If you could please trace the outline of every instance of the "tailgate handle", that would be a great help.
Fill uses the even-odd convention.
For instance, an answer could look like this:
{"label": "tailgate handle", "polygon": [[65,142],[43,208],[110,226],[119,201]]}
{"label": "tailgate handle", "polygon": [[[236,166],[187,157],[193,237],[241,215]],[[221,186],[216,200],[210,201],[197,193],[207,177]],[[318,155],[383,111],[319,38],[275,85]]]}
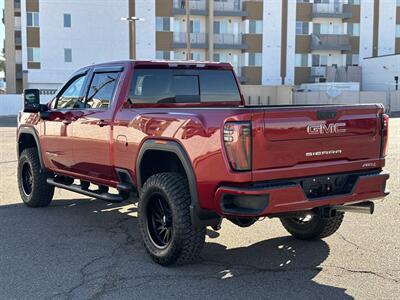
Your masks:
{"label": "tailgate handle", "polygon": [[317,111],[317,118],[318,120],[322,120],[335,119],[336,117],[336,113],[338,112],[334,111],[329,111],[323,110],[325,111]]}

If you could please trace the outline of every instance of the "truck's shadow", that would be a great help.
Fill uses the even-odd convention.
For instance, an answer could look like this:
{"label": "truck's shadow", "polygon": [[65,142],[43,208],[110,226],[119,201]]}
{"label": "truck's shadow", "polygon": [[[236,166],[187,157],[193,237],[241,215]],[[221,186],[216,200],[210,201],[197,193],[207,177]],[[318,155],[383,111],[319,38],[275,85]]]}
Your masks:
{"label": "truck's shadow", "polygon": [[264,241],[246,247],[229,249],[218,242],[218,235],[214,234],[204,248],[201,259],[194,264],[180,267],[164,268],[153,263],[145,252],[140,240],[135,206],[108,205],[102,201],[87,200],[56,200],[50,207],[42,209],[30,209],[21,204],[0,206],[0,270],[0,298],[53,297],[62,298],[66,297],[81,298],[107,296],[123,298],[142,297],[150,298],[161,297],[166,298],[179,296],[201,298],[207,297],[220,298],[234,297],[273,298],[299,297],[320,298],[349,298],[344,289],[317,283],[314,278],[321,270],[320,264],[329,256],[329,246],[323,241],[305,243],[289,237],[268,239],[267,232]]}

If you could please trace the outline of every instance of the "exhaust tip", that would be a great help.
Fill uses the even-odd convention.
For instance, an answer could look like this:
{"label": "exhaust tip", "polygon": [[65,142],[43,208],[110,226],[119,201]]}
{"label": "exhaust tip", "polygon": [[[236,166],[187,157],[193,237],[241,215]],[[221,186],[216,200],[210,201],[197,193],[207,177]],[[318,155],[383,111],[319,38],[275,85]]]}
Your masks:
{"label": "exhaust tip", "polygon": [[334,208],[338,211],[345,212],[350,212],[359,213],[370,214],[372,215],[374,213],[375,207],[374,203],[371,201],[367,201],[365,202],[348,205],[335,206]]}

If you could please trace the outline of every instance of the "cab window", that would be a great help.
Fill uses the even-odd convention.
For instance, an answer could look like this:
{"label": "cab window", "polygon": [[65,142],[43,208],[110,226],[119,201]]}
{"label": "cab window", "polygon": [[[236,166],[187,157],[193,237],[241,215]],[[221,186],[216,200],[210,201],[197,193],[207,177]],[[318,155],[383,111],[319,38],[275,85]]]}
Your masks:
{"label": "cab window", "polygon": [[89,89],[85,107],[95,109],[106,109],[110,106],[114,93],[119,74],[118,72],[110,72],[108,73],[95,73],[92,78]]}
{"label": "cab window", "polygon": [[84,107],[83,98],[83,91],[86,75],[81,75],[76,77],[68,83],[61,94],[57,99],[55,107],[58,109],[71,109]]}

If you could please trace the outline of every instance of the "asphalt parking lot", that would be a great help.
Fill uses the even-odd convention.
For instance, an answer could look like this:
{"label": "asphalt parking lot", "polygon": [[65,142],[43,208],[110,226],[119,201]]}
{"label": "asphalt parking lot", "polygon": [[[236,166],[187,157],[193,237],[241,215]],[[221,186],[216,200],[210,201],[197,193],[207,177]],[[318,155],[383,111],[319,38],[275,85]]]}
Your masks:
{"label": "asphalt parking lot", "polygon": [[288,235],[277,219],[258,222],[251,228],[242,229],[224,220],[220,232],[208,231],[206,244],[200,260],[191,265],[167,268],[154,264],[146,253],[141,243],[137,222],[136,205],[114,205],[56,189],[56,200],[47,208],[31,209],[22,205],[18,192],[16,178],[15,128],[13,119],[4,119],[0,121],[0,299],[60,299],[105,298],[109,299],[128,298],[228,298],[259,298],[400,299],[400,119],[390,119],[390,154],[387,160],[387,168],[391,174],[389,185],[392,194],[385,200],[377,203],[375,215],[346,214],[344,223],[336,234],[322,241],[310,242],[297,241]]}

